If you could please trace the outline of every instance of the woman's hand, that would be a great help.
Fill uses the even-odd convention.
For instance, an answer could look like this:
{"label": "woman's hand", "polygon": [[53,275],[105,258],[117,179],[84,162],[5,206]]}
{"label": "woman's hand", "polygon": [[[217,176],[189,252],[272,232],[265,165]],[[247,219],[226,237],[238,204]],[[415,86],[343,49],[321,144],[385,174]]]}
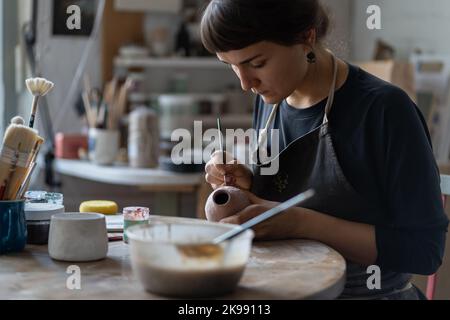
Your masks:
{"label": "woman's hand", "polygon": [[[347,259],[365,265],[370,265],[375,263],[378,254],[375,237],[375,227],[371,225],[340,219],[330,215],[305,208],[299,207],[293,207],[253,227],[256,239],[264,240],[297,239],[309,239],[319,241],[332,247],[343,255]],[[260,198],[249,192],[246,193],[252,204],[235,215],[223,219],[219,222],[237,224],[241,224],[262,213],[278,205],[280,203],[265,200]]]}
{"label": "woman's hand", "polygon": [[205,169],[206,174],[205,177],[206,181],[211,184],[212,188],[215,189],[225,184],[237,187],[243,190],[250,190],[252,179],[252,172],[244,165],[239,163],[230,154],[226,152],[226,164],[223,163],[223,155],[221,151],[217,151],[212,154],[210,161],[206,164]]}
{"label": "woman's hand", "polygon": [[[301,225],[301,218],[302,208],[294,207],[280,213],[269,219],[260,223],[253,228],[256,239],[288,239],[301,238],[302,236],[300,227]],[[220,222],[235,224],[242,224],[247,221],[280,204],[279,203],[262,199],[247,191],[246,193],[251,203],[248,207],[234,215],[223,219]]]}

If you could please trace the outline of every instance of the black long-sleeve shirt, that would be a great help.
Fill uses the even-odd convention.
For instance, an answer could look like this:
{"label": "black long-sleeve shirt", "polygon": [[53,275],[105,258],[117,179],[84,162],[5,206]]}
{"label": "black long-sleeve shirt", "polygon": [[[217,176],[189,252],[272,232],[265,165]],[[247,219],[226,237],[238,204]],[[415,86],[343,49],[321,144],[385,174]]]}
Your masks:
{"label": "black long-sleeve shirt", "polygon": [[[448,220],[443,209],[441,200],[439,172],[433,154],[428,130],[422,115],[417,107],[404,91],[354,66],[349,63],[349,75],[344,84],[336,91],[333,105],[329,117],[329,121],[332,128],[332,138],[339,162],[348,180],[362,196],[372,201],[376,201],[384,210],[382,219],[384,223],[375,226],[377,250],[378,254],[376,263],[380,268],[404,273],[433,274],[441,264],[444,251]],[[280,129],[280,151],[284,149],[289,143],[320,125],[323,119],[326,99],[306,109],[298,109],[288,105],[285,100],[280,104],[279,113],[275,119],[274,128]],[[258,95],[254,115],[254,128],[263,129],[271,109]],[[354,217],[354,221],[358,221],[358,217]]]}

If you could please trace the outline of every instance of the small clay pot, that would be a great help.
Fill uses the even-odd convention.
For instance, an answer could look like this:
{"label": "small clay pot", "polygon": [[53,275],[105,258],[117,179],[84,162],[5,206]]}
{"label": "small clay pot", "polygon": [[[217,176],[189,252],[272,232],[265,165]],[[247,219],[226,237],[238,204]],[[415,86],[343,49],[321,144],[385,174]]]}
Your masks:
{"label": "small clay pot", "polygon": [[225,186],[217,189],[211,193],[206,202],[205,209],[206,216],[209,221],[217,222],[224,218],[235,214],[242,210],[251,204],[247,196],[242,190],[235,187],[229,186]]}

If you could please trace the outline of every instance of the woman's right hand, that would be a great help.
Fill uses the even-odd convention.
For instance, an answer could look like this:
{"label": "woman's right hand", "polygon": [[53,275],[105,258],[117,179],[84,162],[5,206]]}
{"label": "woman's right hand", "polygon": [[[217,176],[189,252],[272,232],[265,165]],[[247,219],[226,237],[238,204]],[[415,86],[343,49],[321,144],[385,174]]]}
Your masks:
{"label": "woman's right hand", "polygon": [[217,151],[212,154],[210,161],[208,161],[205,167],[206,174],[205,178],[207,182],[211,184],[212,188],[215,189],[223,185],[230,185],[245,190],[250,190],[253,175],[250,169],[249,169],[244,165],[239,163],[230,154],[226,152],[226,164],[223,163],[223,156],[221,151]]}

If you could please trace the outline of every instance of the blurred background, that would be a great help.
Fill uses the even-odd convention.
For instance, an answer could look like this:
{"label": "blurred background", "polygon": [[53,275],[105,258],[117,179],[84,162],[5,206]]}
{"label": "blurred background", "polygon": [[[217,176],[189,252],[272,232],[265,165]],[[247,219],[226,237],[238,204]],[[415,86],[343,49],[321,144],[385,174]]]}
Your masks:
{"label": "blurred background", "polygon": [[[220,115],[223,128],[251,128],[253,95],[241,91],[239,82],[232,70],[204,51],[199,38],[199,19],[206,0],[0,0],[0,129],[2,133],[12,117],[19,114],[28,120],[32,98],[25,86],[25,79],[32,76],[42,76],[56,83],[54,90],[40,102],[36,126],[46,141],[29,189],[63,192],[66,211],[77,211],[81,201],[93,199],[108,199],[116,201],[121,206],[138,205],[151,207],[151,213],[195,217],[202,217],[204,201],[211,190],[203,183],[202,163],[187,165],[174,163],[170,156],[175,143],[170,136],[175,128],[184,128],[193,135],[195,120],[201,121],[203,131],[216,126],[216,116]],[[418,105],[426,120],[431,134],[435,156],[442,174],[449,173],[450,135],[450,43],[447,38],[450,27],[450,2],[446,0],[370,0],[323,0],[332,18],[332,30],[326,41],[327,46],[339,56],[404,89]],[[437,289],[437,298],[450,298],[450,280],[442,276]],[[416,279],[423,288],[424,277]],[[380,25],[376,25],[377,8]],[[241,150],[234,150],[239,157]],[[449,264],[446,259],[443,269]]]}

